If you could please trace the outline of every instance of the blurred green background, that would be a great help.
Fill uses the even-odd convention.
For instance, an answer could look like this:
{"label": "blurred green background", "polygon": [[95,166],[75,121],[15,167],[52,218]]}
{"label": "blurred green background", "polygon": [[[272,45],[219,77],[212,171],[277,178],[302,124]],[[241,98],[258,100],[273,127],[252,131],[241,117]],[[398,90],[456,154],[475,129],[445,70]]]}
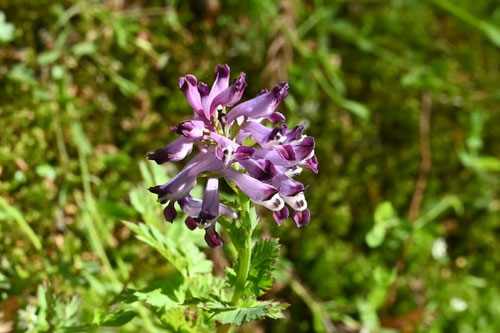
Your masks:
{"label": "blurred green background", "polygon": [[[48,321],[64,321],[70,327],[91,319],[95,308],[104,307],[120,290],[102,274],[113,272],[141,285],[162,277],[168,269],[161,258],[136,240],[120,220],[141,220],[129,200],[130,190],[143,185],[139,162],[145,163],[145,154],[175,138],[169,128],[192,114],[177,86],[177,78],[189,72],[210,83],[215,65],[229,63],[233,77],[243,70],[249,83],[244,100],[284,79],[290,83],[289,95],[280,108],[291,125],[306,122],[308,134],[316,138],[320,175],[304,172],[300,179],[310,186],[307,195],[312,217],[309,227],[298,230],[291,220],[278,228],[269,213],[262,211],[261,235],[281,238],[281,270],[274,288],[265,296],[290,303],[285,319],[246,324],[243,332],[357,332],[365,326],[407,332],[500,332],[500,91],[500,4],[495,0],[210,0],[158,1],[106,0],[98,1],[0,0],[0,306],[0,332],[37,330],[37,316],[45,305]],[[137,333],[143,325],[139,318],[122,330]],[[217,262],[224,263],[224,250],[206,251]],[[172,176],[175,166],[166,166]]]}

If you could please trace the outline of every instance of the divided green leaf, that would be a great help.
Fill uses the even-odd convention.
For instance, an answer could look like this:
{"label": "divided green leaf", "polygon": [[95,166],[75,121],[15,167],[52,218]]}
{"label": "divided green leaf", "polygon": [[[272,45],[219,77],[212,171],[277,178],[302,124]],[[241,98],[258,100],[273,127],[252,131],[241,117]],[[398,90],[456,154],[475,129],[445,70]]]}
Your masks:
{"label": "divided green leaf", "polygon": [[132,310],[121,309],[115,312],[109,313],[103,315],[98,313],[94,320],[94,324],[98,326],[118,327],[124,325],[131,321],[133,318],[137,316],[136,312]]}
{"label": "divided green leaf", "polygon": [[205,254],[199,250],[199,248],[190,242],[182,242],[178,240],[176,241],[170,237],[167,237],[152,225],[148,225],[141,223],[137,225],[129,222],[123,221],[124,224],[132,230],[136,234],[138,239],[144,242],[156,250],[176,268],[184,277],[191,276],[191,277],[197,274],[211,272],[212,268],[212,262],[206,259]]}
{"label": "divided green leaf", "polygon": [[279,252],[279,244],[277,239],[270,239],[268,240],[262,240],[255,243],[252,250],[250,269],[248,280],[249,281],[253,292],[258,297],[271,288],[274,280],[273,272],[276,264]]}
{"label": "divided green leaf", "polygon": [[206,304],[204,308],[207,312],[212,313],[214,319],[224,324],[242,325],[243,323],[268,317],[274,319],[284,318],[282,311],[288,306],[286,304],[270,301],[263,301],[251,300],[237,306],[235,306],[218,302],[211,302]]}

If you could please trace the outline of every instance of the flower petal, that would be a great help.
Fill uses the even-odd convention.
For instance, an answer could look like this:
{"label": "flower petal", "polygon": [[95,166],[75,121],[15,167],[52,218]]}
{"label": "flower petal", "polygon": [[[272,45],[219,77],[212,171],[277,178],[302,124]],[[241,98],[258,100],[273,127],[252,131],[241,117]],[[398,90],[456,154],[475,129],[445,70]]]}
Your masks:
{"label": "flower petal", "polygon": [[202,106],[203,110],[207,107],[206,102],[207,98],[208,100],[209,90],[207,84],[203,83],[204,82],[199,82],[197,86],[198,91],[200,95],[201,101]]}
{"label": "flower petal", "polygon": [[307,209],[303,211],[296,211],[294,214],[294,220],[298,228],[300,228],[309,224],[310,220],[310,211]]}
{"label": "flower petal", "polygon": [[247,146],[241,146],[232,140],[215,132],[211,132],[210,136],[213,140],[217,142],[218,146],[216,148],[216,155],[225,165],[229,165],[236,162],[250,158],[253,154],[255,150],[254,148]]}
{"label": "flower petal", "polygon": [[299,165],[295,165],[290,167],[278,166],[276,167],[279,171],[292,178],[297,176],[301,174],[302,172],[302,167],[299,166]]}
{"label": "flower petal", "polygon": [[177,212],[175,208],[175,201],[170,201],[170,202],[165,208],[163,212],[164,216],[166,220],[167,221],[171,223],[174,221],[177,215]]}
{"label": "flower petal", "polygon": [[161,149],[157,150],[153,153],[147,153],[147,159],[155,161],[158,165],[168,161],[179,161],[183,159],[192,152],[193,144],[193,139],[182,136],[175,140],[173,142]]}
{"label": "flower petal", "polygon": [[158,195],[158,200],[164,203],[170,200],[179,200],[187,196],[191,190],[196,185],[198,173],[212,171],[216,171],[224,167],[220,161],[213,154],[207,153],[200,153],[193,158],[180,172],[167,183],[163,185],[156,186],[149,188],[150,191]]}
{"label": "flower petal", "polygon": [[198,223],[195,219],[190,216],[188,216],[185,221],[186,226],[191,230],[193,230],[197,228],[198,227]]}
{"label": "flower petal", "polygon": [[238,134],[238,140],[236,141],[242,142],[249,135],[263,147],[278,145],[282,144],[287,138],[284,136],[287,129],[287,125],[278,126],[274,128],[270,128],[261,124],[260,122],[256,121],[247,121],[240,130]]}
{"label": "flower petal", "polygon": [[232,162],[238,162],[246,160],[252,157],[253,154],[255,150],[254,148],[247,146],[239,146],[236,150],[232,157]]}
{"label": "flower petal", "polygon": [[283,221],[289,218],[289,211],[287,207],[283,207],[280,211],[275,211],[273,212],[273,216],[275,220],[279,227],[281,225]]}
{"label": "flower petal", "polygon": [[289,145],[282,145],[284,146],[279,146],[275,147],[275,149],[280,155],[284,160],[291,161],[295,161],[297,157],[296,156],[295,151],[293,146]]}
{"label": "flower petal", "polygon": [[294,197],[305,190],[305,188],[303,184],[299,182],[292,179],[284,174],[277,174],[272,180],[273,186],[277,188],[279,192],[282,197]]}
{"label": "flower petal", "polygon": [[274,146],[273,149],[261,148],[255,148],[254,157],[269,160],[277,166],[291,167],[297,165],[302,165],[306,163],[306,161],[314,157],[314,151],[315,145],[313,137],[305,137],[299,144],[287,144],[280,146]]}
{"label": "flower petal", "polygon": [[[193,197],[189,195],[184,198],[178,201],[181,208],[186,214],[192,217],[198,217],[200,213],[202,205],[202,200]],[[219,209],[220,214],[228,216],[234,219],[238,218],[238,215],[234,211],[224,204],[220,204]]]}
{"label": "flower petal", "polygon": [[221,239],[215,228],[215,223],[206,229],[205,238],[205,240],[208,245],[210,248],[214,248],[221,247],[223,244]]}
{"label": "flower petal", "polygon": [[241,73],[239,77],[235,80],[233,84],[219,93],[212,101],[210,107],[210,116],[212,117],[215,115],[217,107],[220,105],[225,106],[232,106],[239,102],[247,85],[245,81],[245,73]]}
{"label": "flower petal", "polygon": [[180,124],[171,128],[171,129],[177,133],[184,136],[188,138],[195,139],[201,138],[203,136],[205,127],[205,122],[201,120],[195,120],[189,120],[178,123]]}
{"label": "flower petal", "polygon": [[241,173],[232,168],[225,168],[227,169],[220,170],[219,173],[234,183],[254,202],[260,205],[262,205],[274,211],[280,210],[284,207],[284,202],[279,195],[277,190],[273,187],[247,175]]}
{"label": "flower petal", "polygon": [[227,206],[223,204],[221,204],[219,208],[221,214],[231,217],[233,219],[237,219],[238,217],[238,216],[232,209]]}
{"label": "flower petal", "polygon": [[297,145],[293,145],[297,160],[301,161],[305,161],[313,157],[314,155],[315,143],[314,138],[310,137],[306,137]]}
{"label": "flower petal", "polygon": [[232,123],[236,119],[242,116],[246,116],[249,118],[254,118],[269,117],[274,112],[281,102],[287,95],[288,83],[283,82],[273,88],[272,91],[260,94],[254,98],[240,104],[235,107],[228,113],[227,117],[228,123]]}
{"label": "flower petal", "polygon": [[286,120],[286,118],[282,113],[278,112],[272,112],[267,118],[270,122],[274,124],[280,122],[285,122]]}
{"label": "flower petal", "polygon": [[286,132],[285,137],[286,135],[286,139],[285,143],[291,144],[298,141],[302,140],[304,137],[303,133],[302,135],[303,128],[304,130],[304,125],[300,124],[302,125],[298,125],[291,129]]}
{"label": "flower petal", "polygon": [[305,198],[304,192],[303,191],[291,196],[286,196],[282,195],[282,197],[289,206],[296,211],[303,211],[307,209],[307,202]]}
{"label": "flower petal", "polygon": [[276,175],[277,171],[273,164],[269,160],[265,160],[261,159],[259,160],[251,159],[240,161],[239,160],[239,164],[243,166],[247,171],[249,175],[263,182],[268,182],[272,180]]}
{"label": "flower petal", "polygon": [[311,159],[306,160],[306,161],[304,164],[305,167],[311,170],[316,174],[318,174],[318,161],[316,156],[315,155],[310,158]]}
{"label": "flower petal", "polygon": [[219,213],[220,200],[218,188],[219,182],[217,178],[210,178],[207,182],[204,195],[201,209],[200,213],[198,217],[200,223],[202,224],[215,222],[217,220]]}
{"label": "flower petal", "polygon": [[197,81],[196,77],[192,75],[188,75],[180,78],[178,83],[181,90],[184,94],[188,102],[198,116],[203,118],[204,116],[202,103],[200,94],[198,90]]}
{"label": "flower petal", "polygon": [[208,119],[210,119],[210,109],[209,109],[212,104],[212,102],[223,90],[227,88],[229,84],[230,70],[229,66],[227,65],[220,65],[216,66],[215,73],[215,80],[206,101],[205,116]]}

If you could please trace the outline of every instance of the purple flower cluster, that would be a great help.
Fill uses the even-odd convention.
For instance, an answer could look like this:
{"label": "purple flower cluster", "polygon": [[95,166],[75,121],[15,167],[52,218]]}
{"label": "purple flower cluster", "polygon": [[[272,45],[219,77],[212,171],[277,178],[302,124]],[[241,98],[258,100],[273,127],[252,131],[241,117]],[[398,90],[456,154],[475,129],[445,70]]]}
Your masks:
{"label": "purple flower cluster", "polygon": [[[238,104],[247,85],[244,72],[230,84],[230,69],[228,65],[218,65],[215,70],[215,80],[211,88],[191,75],[179,78],[179,86],[194,111],[194,119],[184,121],[171,129],[181,136],[161,149],[147,155],[148,159],[153,160],[159,164],[169,161],[180,161],[192,152],[195,145],[200,152],[191,159],[181,171],[166,184],[152,187],[149,190],[157,195],[160,203],[168,203],[163,213],[167,221],[173,222],[177,214],[174,204],[178,203],[180,207],[188,216],[185,222],[189,229],[202,228],[206,230],[205,239],[210,248],[221,246],[222,242],[216,230],[216,223],[220,213],[236,219],[236,213],[220,202],[218,177],[224,177],[233,183],[255,203],[271,210],[278,225],[290,215],[285,203],[294,210],[293,217],[297,226],[301,227],[309,223],[310,215],[304,195],[306,187],[292,178],[301,173],[303,166],[317,172],[317,161],[314,151],[315,143],[313,138],[302,134],[303,128],[302,124],[290,129],[284,124],[285,116],[275,110],[287,95],[288,83],[283,82],[274,87],[271,91],[263,90],[254,98]],[[198,177],[203,174],[209,176],[202,200],[191,196],[190,191],[196,186]],[[283,123],[272,128],[263,125],[266,120],[272,124]]]}

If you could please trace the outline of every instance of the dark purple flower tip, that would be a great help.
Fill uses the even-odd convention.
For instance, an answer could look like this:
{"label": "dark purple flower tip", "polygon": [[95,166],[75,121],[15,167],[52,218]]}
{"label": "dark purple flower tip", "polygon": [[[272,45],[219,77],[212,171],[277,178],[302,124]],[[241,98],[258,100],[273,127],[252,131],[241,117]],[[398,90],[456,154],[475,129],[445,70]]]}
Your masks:
{"label": "dark purple flower tip", "polygon": [[264,164],[263,169],[259,169],[261,170],[261,172],[255,175],[257,179],[264,182],[268,182],[272,180],[277,174],[277,171],[274,165],[271,161],[267,160],[265,160]]}
{"label": "dark purple flower tip", "polygon": [[289,218],[289,211],[287,207],[283,207],[280,211],[275,211],[273,212],[273,216],[275,220],[279,227],[281,225],[283,221]]}
{"label": "dark purple flower tip", "polygon": [[178,134],[179,134],[191,139],[197,139],[203,136],[203,132],[205,128],[205,125],[203,121],[199,120],[186,120],[188,121],[183,121],[178,124],[180,125],[174,126],[170,129]]}
{"label": "dark purple flower tip", "polygon": [[233,161],[237,162],[249,159],[250,158],[251,158],[255,151],[255,149],[251,147],[247,146],[239,146],[236,150],[233,156]]}
{"label": "dark purple flower tip", "polygon": [[[209,212],[205,211],[202,210],[197,218],[195,218],[195,220],[203,225],[204,223],[212,221],[216,221],[219,215],[215,215]],[[216,205],[216,209],[219,210],[220,206],[221,205]]]}
{"label": "dark purple flower tip", "polygon": [[270,133],[267,139],[269,141],[281,141],[284,139],[282,139],[285,134],[287,129],[287,125],[286,124],[282,124],[284,125],[274,127]]}
{"label": "dark purple flower tip", "polygon": [[[220,106],[232,106],[239,102],[247,85],[245,81],[245,73],[241,73],[240,77],[237,78],[232,85],[224,89],[217,94],[212,101],[210,105],[210,115],[211,117],[215,116],[217,112],[217,108]],[[219,119],[222,123],[226,123],[226,119]],[[223,114],[219,113],[219,117]]]}
{"label": "dark purple flower tip", "polygon": [[149,160],[154,160],[157,164],[161,164],[168,161],[179,161],[185,158],[192,151],[194,139],[182,136],[172,142],[166,146],[158,150],[153,153],[149,153],[146,155]]}
{"label": "dark purple flower tip", "polygon": [[194,127],[193,123],[190,121],[184,121],[180,123],[179,124],[178,126],[174,126],[170,129],[178,134],[183,135],[183,131],[187,131],[187,132],[191,131]]}
{"label": "dark purple flower tip", "polygon": [[171,201],[165,208],[163,212],[164,216],[166,220],[167,221],[171,223],[174,221],[177,216],[177,212],[175,208],[175,201]]}
{"label": "dark purple flower tip", "polygon": [[310,220],[310,213],[309,209],[306,209],[302,211],[295,211],[294,214],[294,220],[298,228],[300,228],[309,224]]}
{"label": "dark purple flower tip", "polygon": [[257,95],[257,96],[265,94],[269,92],[268,90],[264,88],[265,89],[261,89]]}
{"label": "dark purple flower tip", "polygon": [[301,139],[303,135],[302,134],[304,127],[305,126],[301,124],[296,126],[290,130],[285,134],[287,138],[287,142],[300,140]]}
{"label": "dark purple flower tip", "polygon": [[188,216],[185,221],[186,226],[191,230],[193,230],[197,228],[198,226],[198,222],[193,218],[189,216]]}
{"label": "dark purple flower tip", "polygon": [[165,190],[161,187],[163,186],[158,185],[157,186],[149,187],[148,190],[153,193],[159,195],[164,194],[165,192]]}
{"label": "dark purple flower tip", "polygon": [[190,74],[189,74],[185,76],[186,80],[187,81],[193,86],[197,86],[197,80],[195,76]]}
{"label": "dark purple flower tip", "polygon": [[282,158],[288,161],[294,161],[296,158],[296,154],[292,146],[290,145],[281,145],[283,146],[279,146],[275,147],[275,148]]}
{"label": "dark purple flower tip", "polygon": [[296,154],[299,161],[307,160],[311,158],[313,156],[315,147],[315,143],[314,138],[310,137],[307,137],[303,139],[303,140],[300,144],[296,146]]}
{"label": "dark purple flower tip", "polygon": [[215,69],[214,76],[217,80],[217,78],[229,77],[230,69],[230,67],[226,64],[224,65],[217,65]]}
{"label": "dark purple flower tip", "polygon": [[[302,210],[306,208],[305,199],[303,193],[306,189],[303,184],[291,178],[285,174],[281,173],[272,179],[272,184],[279,189],[280,194],[290,206],[297,210]],[[303,200],[305,205],[299,205],[295,202]]]}
{"label": "dark purple flower tip", "polygon": [[159,165],[169,161],[179,161],[183,159],[187,154],[173,154],[169,153],[168,149],[164,148],[156,150],[154,153],[149,153],[145,156],[150,160],[156,161],[155,162]]}
{"label": "dark purple flower tip", "polygon": [[156,194],[158,196],[158,200],[159,200],[163,202],[161,203],[166,203],[162,201],[165,201],[167,200],[160,200],[161,198],[166,196],[168,193],[168,191],[163,187],[165,186],[158,185],[157,186],[149,187],[148,190],[152,193]]}
{"label": "dark purple flower tip", "polygon": [[184,86],[186,79],[185,81],[185,77],[179,77],[178,81],[178,85],[181,90],[182,90],[183,85]]}
{"label": "dark purple flower tip", "polygon": [[247,86],[247,82],[245,81],[246,77],[246,73],[242,72],[239,77],[235,79],[234,84],[234,89],[238,91],[240,91],[244,90]]}
{"label": "dark purple flower tip", "polygon": [[181,91],[186,92],[189,88],[189,86],[197,86],[197,80],[195,76],[189,74],[184,77],[180,77],[178,83],[181,90]]}
{"label": "dark purple flower tip", "polygon": [[269,182],[277,175],[277,171],[274,165],[271,161],[262,159],[260,160],[249,159],[249,160],[240,161],[239,163],[245,168],[250,176],[260,181],[265,183]]}
{"label": "dark purple flower tip", "polygon": [[[265,197],[264,201],[274,200],[276,199],[280,199],[280,197],[276,195],[279,191],[276,189],[272,187],[265,189],[264,192]],[[276,202],[277,204],[277,201]]]}
{"label": "dark purple flower tip", "polygon": [[289,86],[287,82],[282,82],[280,83],[272,89],[272,92],[275,98],[277,103],[279,103],[288,96],[288,92]]}
{"label": "dark purple flower tip", "polygon": [[202,118],[204,117],[203,110],[203,105],[200,94],[198,90],[197,83],[197,79],[192,75],[187,75],[179,79],[179,86],[181,90],[184,94],[188,103],[192,108],[197,115]]}
{"label": "dark purple flower tip", "polygon": [[164,148],[156,150],[154,153],[149,153],[146,155],[149,160],[153,160],[154,161],[158,164],[161,164],[166,162],[169,161],[169,157],[170,155],[166,149]]}
{"label": "dark purple flower tip", "polygon": [[206,229],[205,238],[206,243],[207,243],[210,248],[214,248],[221,247],[223,244],[221,239],[218,233],[217,233],[215,229],[215,225],[212,225],[212,226]]}
{"label": "dark purple flower tip", "polygon": [[208,96],[209,92],[209,90],[207,84],[203,83],[204,82],[199,82],[197,86],[198,91],[201,97],[203,97]]}
{"label": "dark purple flower tip", "polygon": [[274,165],[271,161],[267,160],[265,161],[264,172],[264,179],[261,180],[264,181],[269,181],[277,175],[277,171]]}
{"label": "dark purple flower tip", "polygon": [[251,147],[247,146],[240,146],[236,149],[236,153],[245,154],[251,156],[255,151],[255,149]]}
{"label": "dark purple flower tip", "polygon": [[318,174],[318,161],[316,156],[314,155],[304,163],[305,167],[311,170],[316,174]]}
{"label": "dark purple flower tip", "polygon": [[288,186],[286,195],[289,196],[294,197],[298,195],[299,193],[304,192],[306,191],[307,187],[305,187],[302,183],[293,181],[295,182],[289,186]]}
{"label": "dark purple flower tip", "polygon": [[273,112],[268,118],[269,121],[274,124],[280,122],[285,122],[286,120],[285,116],[282,113],[278,112]]}

